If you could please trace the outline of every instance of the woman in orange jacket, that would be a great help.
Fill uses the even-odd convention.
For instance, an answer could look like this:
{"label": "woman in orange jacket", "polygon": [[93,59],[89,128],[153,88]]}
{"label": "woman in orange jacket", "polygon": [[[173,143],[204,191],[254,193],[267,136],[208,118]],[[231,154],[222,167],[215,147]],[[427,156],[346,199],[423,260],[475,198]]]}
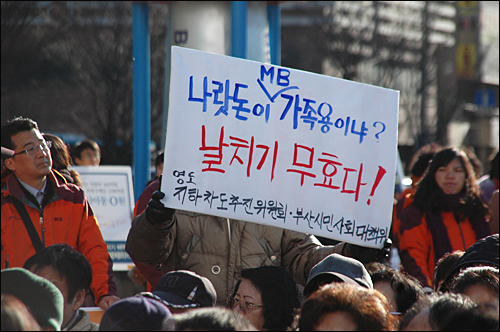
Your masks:
{"label": "woman in orange jacket", "polygon": [[487,221],[487,207],[482,199],[475,183],[476,181],[472,167],[465,153],[457,149],[448,148],[442,150],[435,155],[426,174],[420,183],[414,197],[414,201],[404,212],[402,216],[399,236],[400,244],[400,258],[405,271],[419,279],[423,286],[431,287],[434,268],[438,259],[448,252],[456,250],[465,250],[478,240],[491,234],[491,230]]}
{"label": "woman in orange jacket", "polygon": [[393,246],[399,250],[399,230],[401,223],[401,217],[408,206],[413,202],[413,198],[419,183],[424,176],[434,155],[444,147],[436,143],[431,143],[421,147],[413,156],[410,165],[410,175],[412,182],[411,187],[404,190],[397,202],[393,207],[393,219],[391,227],[391,238],[393,242]]}

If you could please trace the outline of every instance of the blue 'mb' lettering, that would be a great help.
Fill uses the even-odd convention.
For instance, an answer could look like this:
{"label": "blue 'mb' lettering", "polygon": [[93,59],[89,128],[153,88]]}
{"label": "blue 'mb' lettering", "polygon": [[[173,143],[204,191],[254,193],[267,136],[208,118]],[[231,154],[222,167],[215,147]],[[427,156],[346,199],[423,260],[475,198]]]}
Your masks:
{"label": "blue 'mb' lettering", "polygon": [[[290,84],[289,79],[290,74],[289,70],[280,68],[278,71],[277,84],[281,86],[287,86]],[[281,81],[283,80],[284,82]]]}
{"label": "blue 'mb' lettering", "polygon": [[261,72],[260,79],[263,83],[264,81],[264,76],[270,76],[270,81],[271,85],[273,83],[274,73],[274,67],[270,67],[267,71],[264,65],[261,66]]}

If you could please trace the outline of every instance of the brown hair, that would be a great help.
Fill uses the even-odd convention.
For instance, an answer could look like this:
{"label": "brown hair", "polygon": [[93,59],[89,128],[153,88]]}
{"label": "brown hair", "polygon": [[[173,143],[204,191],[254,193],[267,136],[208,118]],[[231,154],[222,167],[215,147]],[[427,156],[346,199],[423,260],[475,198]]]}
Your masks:
{"label": "brown hair", "polygon": [[493,293],[498,297],[499,295],[499,272],[498,268],[493,267],[489,266],[478,266],[476,267],[469,267],[460,272],[453,280],[450,288],[451,292],[464,294],[467,288],[473,285],[484,285]]}
{"label": "brown hair", "polygon": [[366,267],[374,285],[378,282],[388,282],[391,288],[395,293],[395,303],[398,308],[394,308],[403,315],[410,307],[422,297],[425,296],[420,283],[415,277],[397,269],[392,268],[379,262],[370,262]]}
{"label": "brown hair", "polygon": [[396,319],[390,313],[389,305],[387,299],[378,290],[369,289],[346,283],[333,283],[322,287],[308,298],[304,303],[302,307],[298,324],[301,331],[314,330],[323,315],[329,313],[341,311],[349,314],[352,319],[357,325],[357,330],[374,331],[391,331],[395,330]]}
{"label": "brown hair", "polygon": [[463,255],[465,251],[459,250],[447,253],[438,260],[435,267],[433,277],[433,287],[436,292],[438,292],[440,288],[441,284],[445,279],[455,264]]}
{"label": "brown hair", "polygon": [[45,133],[43,136],[46,141],[52,141],[52,146],[50,150],[52,161],[52,168],[60,172],[66,169],[73,180],[76,185],[80,186],[82,185],[79,174],[74,170],[69,170],[71,163],[69,152],[69,148],[62,139],[55,135]]}

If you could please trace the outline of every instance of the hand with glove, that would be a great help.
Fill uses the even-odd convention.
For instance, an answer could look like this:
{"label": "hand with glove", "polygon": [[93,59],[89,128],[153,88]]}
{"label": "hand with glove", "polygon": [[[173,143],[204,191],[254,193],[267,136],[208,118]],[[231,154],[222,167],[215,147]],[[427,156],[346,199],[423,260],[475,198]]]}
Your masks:
{"label": "hand with glove", "polygon": [[389,259],[390,251],[392,246],[392,242],[390,238],[387,238],[384,242],[384,246],[380,249],[364,247],[348,243],[346,246],[347,253],[346,254],[350,257],[359,260],[362,264],[367,264],[371,262],[383,262]]}
{"label": "hand with glove", "polygon": [[147,221],[153,225],[157,225],[166,226],[167,224],[172,222],[175,211],[174,209],[166,208],[160,200],[166,195],[160,191],[155,191],[152,195],[145,212]]}

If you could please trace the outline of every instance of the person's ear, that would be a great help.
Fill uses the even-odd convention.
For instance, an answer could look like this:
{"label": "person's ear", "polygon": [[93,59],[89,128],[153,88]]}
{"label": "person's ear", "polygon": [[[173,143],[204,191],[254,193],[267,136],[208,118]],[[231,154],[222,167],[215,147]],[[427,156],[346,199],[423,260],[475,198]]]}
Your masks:
{"label": "person's ear", "polygon": [[75,295],[72,306],[73,306],[73,310],[77,310],[82,306],[85,301],[86,295],[86,293],[84,289],[79,289]]}
{"label": "person's ear", "polygon": [[16,167],[15,169],[15,162],[12,158],[8,158],[4,160],[4,163],[5,167],[12,171],[15,171]]}

